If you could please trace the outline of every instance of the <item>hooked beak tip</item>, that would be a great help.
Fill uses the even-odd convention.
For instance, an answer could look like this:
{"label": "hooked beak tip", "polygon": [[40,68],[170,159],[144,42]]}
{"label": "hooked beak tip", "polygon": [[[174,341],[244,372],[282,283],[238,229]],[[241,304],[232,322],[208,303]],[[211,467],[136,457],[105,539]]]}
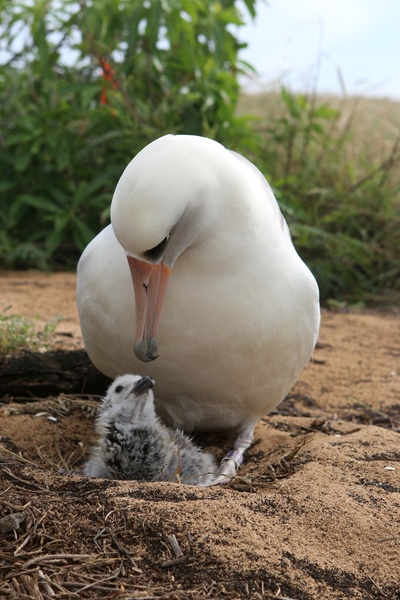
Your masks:
{"label": "hooked beak tip", "polygon": [[134,352],[137,358],[143,362],[150,362],[156,359],[159,355],[157,352],[157,339],[151,339],[149,343],[148,348],[143,340],[134,344]]}

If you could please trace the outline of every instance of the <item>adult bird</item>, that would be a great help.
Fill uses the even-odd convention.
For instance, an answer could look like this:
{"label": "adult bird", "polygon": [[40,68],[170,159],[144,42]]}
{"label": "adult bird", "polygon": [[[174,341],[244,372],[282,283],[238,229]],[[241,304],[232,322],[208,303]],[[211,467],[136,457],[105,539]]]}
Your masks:
{"label": "adult bird", "polygon": [[254,428],[261,417],[276,407],[287,395],[309,359],[317,339],[319,328],[319,297],[316,281],[295,250],[288,229],[269,184],[255,166],[240,155],[207,138],[187,135],[166,135],[149,144],[129,163],[118,182],[111,204],[111,223],[86,248],[78,264],[77,301],[85,346],[92,361],[100,371],[113,378],[124,373],[143,372],[143,360],[148,364],[147,373],[158,381],[157,411],[164,420],[183,430],[235,430],[237,436],[234,446],[220,464],[220,481],[226,481],[234,475],[252,441]]}

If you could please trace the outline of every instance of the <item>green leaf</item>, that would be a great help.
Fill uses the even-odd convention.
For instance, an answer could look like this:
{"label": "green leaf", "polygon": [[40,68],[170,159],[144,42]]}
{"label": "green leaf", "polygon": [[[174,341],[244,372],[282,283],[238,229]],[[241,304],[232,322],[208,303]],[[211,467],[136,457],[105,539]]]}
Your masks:
{"label": "green leaf", "polygon": [[69,164],[70,160],[70,156],[69,145],[67,139],[63,137],[60,141],[58,148],[56,152],[57,168],[58,171],[63,171]]}
{"label": "green leaf", "polygon": [[88,243],[93,239],[95,232],[82,221],[77,219],[74,222],[73,237],[79,249],[83,250]]}
{"label": "green leaf", "polygon": [[22,132],[21,131],[13,134],[9,135],[5,141],[7,147],[11,147],[15,145],[19,145],[23,144],[32,140],[32,136],[30,133]]}
{"label": "green leaf", "polygon": [[14,162],[16,171],[21,172],[25,171],[28,167],[31,161],[32,156],[30,152],[29,151],[22,154],[16,156]]}
{"label": "green leaf", "polygon": [[255,8],[256,4],[256,0],[244,0],[244,3],[252,18],[254,19],[256,16],[256,12]]}
{"label": "green leaf", "polygon": [[17,197],[17,202],[22,204],[31,206],[36,208],[45,212],[53,213],[57,210],[54,204],[50,199],[31,195],[27,194],[22,194]]}
{"label": "green leaf", "polygon": [[329,120],[334,120],[339,118],[341,114],[339,110],[333,108],[328,106],[329,105],[320,105],[315,109],[315,113],[314,114],[316,118],[319,118]]}

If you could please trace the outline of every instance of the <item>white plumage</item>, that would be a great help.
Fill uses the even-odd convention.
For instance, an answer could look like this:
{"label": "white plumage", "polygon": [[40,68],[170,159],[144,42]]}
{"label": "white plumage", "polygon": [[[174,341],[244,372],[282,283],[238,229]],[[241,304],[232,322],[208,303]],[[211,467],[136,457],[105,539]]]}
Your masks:
{"label": "white plumage", "polygon": [[[89,356],[100,370],[111,377],[128,372],[146,372],[156,378],[158,388],[157,409],[164,419],[187,431],[233,429],[239,434],[233,451],[220,471],[230,476],[241,461],[243,452],[251,443],[254,428],[260,418],[278,405],[290,390],[310,357],[317,339],[319,327],[318,288],[314,278],[295,250],[289,232],[270,187],[261,174],[249,161],[207,138],[167,135],[150,144],[135,157],[124,171],[114,193],[111,210],[111,224],[88,245],[79,262],[77,297],[82,331]],[[145,367],[133,353],[133,340],[139,359],[151,362],[159,352],[159,357]]]}

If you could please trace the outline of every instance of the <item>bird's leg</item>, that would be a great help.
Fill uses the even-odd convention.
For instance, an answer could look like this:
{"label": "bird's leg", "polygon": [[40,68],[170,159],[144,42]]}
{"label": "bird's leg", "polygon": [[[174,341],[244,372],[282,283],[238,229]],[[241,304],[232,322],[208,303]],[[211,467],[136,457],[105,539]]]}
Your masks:
{"label": "bird's leg", "polygon": [[246,449],[250,446],[252,442],[252,438],[246,439],[239,437],[235,441],[233,450],[230,450],[221,461],[221,466],[219,470],[219,474],[230,476],[234,476],[242,464],[244,459],[244,453]]}
{"label": "bird's leg", "polygon": [[242,429],[235,441],[233,449],[228,452],[222,460],[216,479],[213,483],[213,485],[220,484],[227,484],[236,474],[244,459],[244,452],[249,448],[253,441],[253,434],[255,425],[253,422],[251,425]]}

